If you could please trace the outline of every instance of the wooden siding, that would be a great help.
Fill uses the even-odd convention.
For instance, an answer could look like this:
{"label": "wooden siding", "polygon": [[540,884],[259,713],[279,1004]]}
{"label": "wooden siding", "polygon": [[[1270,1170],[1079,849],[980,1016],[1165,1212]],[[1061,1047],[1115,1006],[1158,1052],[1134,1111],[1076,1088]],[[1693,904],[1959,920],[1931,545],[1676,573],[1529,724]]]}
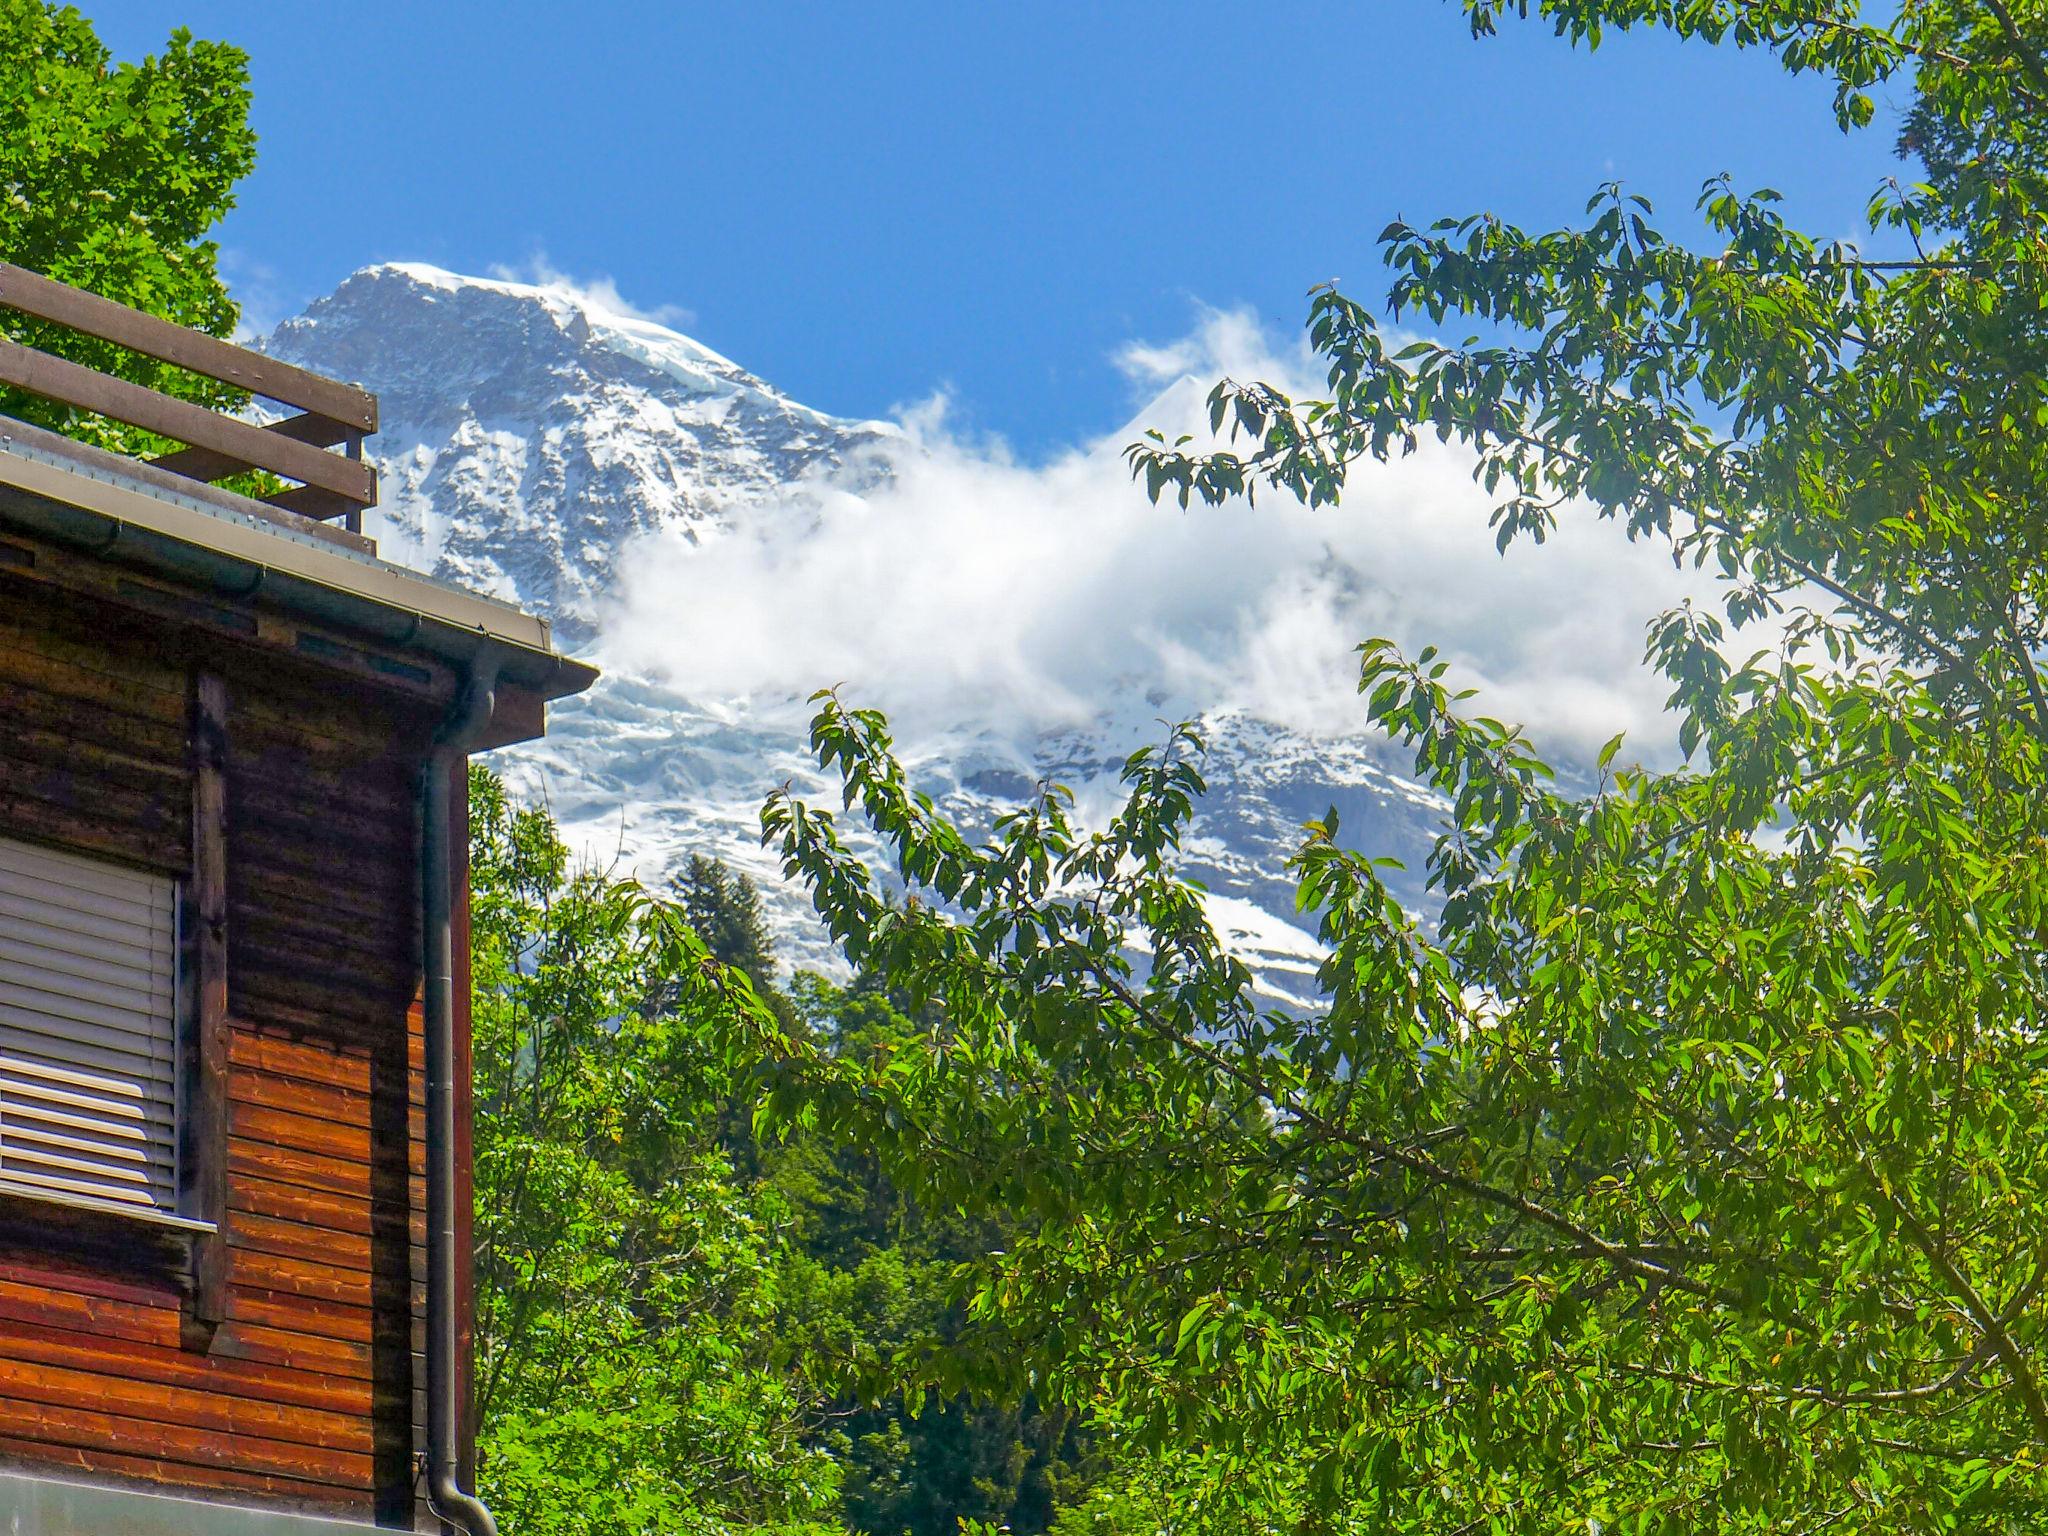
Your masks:
{"label": "wooden siding", "polygon": [[411,1525],[424,1303],[424,1096],[416,947],[415,778],[431,722],[431,706],[39,583],[0,564],[0,833],[188,878],[192,844],[190,704],[195,669],[226,680],[228,981],[226,1301],[216,1330],[196,1343],[188,1326],[189,1250],[182,1240],[123,1230],[117,1217],[78,1219],[17,1202],[0,1202],[0,1462],[211,1491]]}

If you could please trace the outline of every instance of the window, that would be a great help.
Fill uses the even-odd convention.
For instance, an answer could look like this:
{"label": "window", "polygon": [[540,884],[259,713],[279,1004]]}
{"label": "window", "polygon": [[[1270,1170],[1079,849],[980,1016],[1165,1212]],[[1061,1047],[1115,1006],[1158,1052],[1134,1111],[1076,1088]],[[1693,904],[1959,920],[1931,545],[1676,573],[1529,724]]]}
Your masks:
{"label": "window", "polygon": [[71,1201],[174,1213],[178,1197],[177,886],[172,879],[0,838],[0,1187]]}

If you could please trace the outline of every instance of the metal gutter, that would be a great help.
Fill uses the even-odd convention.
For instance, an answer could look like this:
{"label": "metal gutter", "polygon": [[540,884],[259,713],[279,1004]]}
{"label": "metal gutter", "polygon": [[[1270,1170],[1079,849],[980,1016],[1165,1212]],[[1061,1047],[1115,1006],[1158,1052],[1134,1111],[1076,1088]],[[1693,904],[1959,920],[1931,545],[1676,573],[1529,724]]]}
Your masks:
{"label": "metal gutter", "polygon": [[551,699],[579,692],[595,680],[595,670],[554,652],[548,623],[511,605],[440,582],[334,541],[235,506],[241,497],[184,495],[100,463],[113,457],[55,450],[64,441],[14,422],[0,423],[0,519],[126,563],[163,571],[243,599],[259,596],[267,603],[460,664],[470,663],[486,646],[499,653],[504,677]]}

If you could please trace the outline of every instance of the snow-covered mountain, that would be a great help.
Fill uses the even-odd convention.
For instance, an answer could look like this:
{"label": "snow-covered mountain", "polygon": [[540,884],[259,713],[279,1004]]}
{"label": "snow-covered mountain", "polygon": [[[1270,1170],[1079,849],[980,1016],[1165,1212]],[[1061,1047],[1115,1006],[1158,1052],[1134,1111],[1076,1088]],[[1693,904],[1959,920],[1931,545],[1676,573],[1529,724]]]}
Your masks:
{"label": "snow-covered mountain", "polygon": [[[743,692],[705,680],[688,655],[619,644],[627,594],[645,608],[653,549],[664,551],[655,602],[680,607],[719,596],[696,585],[696,555],[774,527],[785,545],[828,536],[856,548],[875,500],[924,446],[897,424],[836,419],[807,408],[690,338],[569,288],[467,278],[412,264],[366,268],[269,337],[268,350],[303,367],[364,382],[381,396],[384,428],[371,444],[382,478],[379,535],[385,555],[550,613],[564,639],[608,670],[591,694],[556,707],[548,740],[502,764],[519,787],[545,794],[572,837],[593,855],[657,876],[692,852],[716,855],[756,876],[794,961],[830,964],[821,935],[757,841],[758,806],[782,782],[827,789],[804,750],[805,688],[842,679],[810,675]],[[1030,727],[1005,724],[999,677],[972,720],[927,722],[901,743],[920,785],[965,822],[982,826],[1047,774],[1074,788],[1084,812],[1113,804],[1117,767],[1136,745],[1158,738],[1163,711],[1197,714],[1210,737],[1210,795],[1189,850],[1189,866],[1215,892],[1215,914],[1281,995],[1302,995],[1317,952],[1283,871],[1303,821],[1336,806],[1353,843],[1405,858],[1417,872],[1440,811],[1387,748],[1365,738],[1303,733],[1261,718],[1256,705],[1174,697],[1135,667],[1118,674],[1079,718]],[[879,589],[868,596],[878,623],[915,592]]]}
{"label": "snow-covered mountain", "polygon": [[898,430],[888,424],[840,421],[798,405],[713,351],[661,325],[591,308],[563,289],[463,278],[429,266],[401,263],[365,269],[276,331],[265,344],[276,356],[371,386],[381,398],[382,430],[370,443],[379,469],[387,555],[549,614],[570,638],[587,638],[616,572],[616,557],[636,536],[657,530],[712,531],[806,475],[839,467]]}

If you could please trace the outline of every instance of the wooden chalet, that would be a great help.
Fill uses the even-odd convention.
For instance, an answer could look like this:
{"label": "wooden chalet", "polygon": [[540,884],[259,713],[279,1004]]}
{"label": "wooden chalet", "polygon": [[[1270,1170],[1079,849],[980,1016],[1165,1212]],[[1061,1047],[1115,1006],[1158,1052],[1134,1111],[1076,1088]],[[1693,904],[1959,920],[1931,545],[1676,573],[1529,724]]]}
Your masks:
{"label": "wooden chalet", "polygon": [[548,701],[587,688],[595,673],[555,652],[544,620],[379,560],[360,523],[377,490],[360,445],[378,426],[373,395],[0,264],[0,304],[38,338],[59,327],[225,382],[290,411],[267,425],[225,416],[1,337],[0,400],[32,395],[185,445],[144,459],[115,456],[0,414],[0,1531],[9,1536],[333,1536],[372,1528],[490,1532],[492,1518],[474,1498],[467,1405],[470,1173],[465,762],[469,753],[542,735]]}

